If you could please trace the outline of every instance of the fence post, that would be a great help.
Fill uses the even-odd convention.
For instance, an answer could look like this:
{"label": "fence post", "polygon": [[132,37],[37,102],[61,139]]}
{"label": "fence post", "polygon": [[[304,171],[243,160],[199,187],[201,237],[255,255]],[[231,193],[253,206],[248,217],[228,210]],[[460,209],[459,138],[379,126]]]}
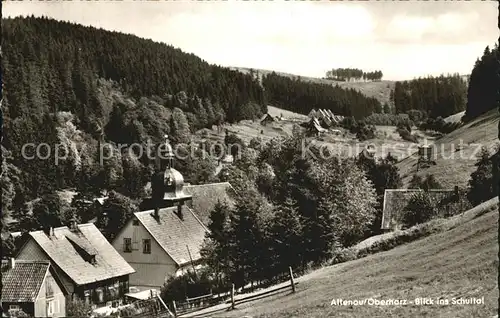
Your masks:
{"label": "fence post", "polygon": [[233,282],[231,290],[231,309],[234,309],[235,307],[235,301],[234,299],[235,287]]}
{"label": "fence post", "polygon": [[291,266],[289,266],[290,277],[292,290],[292,293],[295,293],[296,289],[295,290],[295,285],[293,273]]}
{"label": "fence post", "polygon": [[175,300],[172,301],[173,309],[173,313],[175,318],[177,318],[177,310]]}

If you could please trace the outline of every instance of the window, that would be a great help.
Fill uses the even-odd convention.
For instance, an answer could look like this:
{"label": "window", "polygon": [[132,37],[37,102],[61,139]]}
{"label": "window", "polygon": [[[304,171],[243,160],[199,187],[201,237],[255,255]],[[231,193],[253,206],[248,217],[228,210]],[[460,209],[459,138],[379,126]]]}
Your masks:
{"label": "window", "polygon": [[149,239],[144,239],[143,242],[143,253],[146,254],[150,254],[151,252],[151,240]]}
{"label": "window", "polygon": [[91,291],[89,290],[85,290],[84,293],[85,302],[86,304],[90,304],[91,300],[90,297],[91,299]]}
{"label": "window", "polygon": [[46,297],[48,297],[49,298],[54,296],[53,285],[55,283],[52,278],[52,277],[48,276],[46,282]]}
{"label": "window", "polygon": [[124,238],[124,252],[130,253],[131,251],[132,253],[132,245],[131,238]]}
{"label": "window", "polygon": [[18,305],[9,305],[9,310],[15,311],[19,311],[20,310],[20,306]]}
{"label": "window", "polygon": [[139,222],[136,218],[135,220],[134,218],[133,223],[134,226],[138,226],[139,224]]}
{"label": "window", "polygon": [[98,288],[96,291],[97,298],[97,302],[100,303],[104,302],[104,290],[102,288]]}
{"label": "window", "polygon": [[53,300],[49,300],[47,303],[47,312],[48,316],[52,316],[55,312],[55,306],[54,306],[55,304]]}

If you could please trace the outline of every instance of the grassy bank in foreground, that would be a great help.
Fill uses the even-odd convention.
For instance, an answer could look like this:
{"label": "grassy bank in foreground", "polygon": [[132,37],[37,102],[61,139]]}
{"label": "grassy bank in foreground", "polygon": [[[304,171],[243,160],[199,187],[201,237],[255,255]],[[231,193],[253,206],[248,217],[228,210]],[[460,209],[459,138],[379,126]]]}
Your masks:
{"label": "grassy bank in foreground", "polygon": [[[460,215],[447,220],[436,220],[401,233],[389,233],[370,242],[366,241],[356,247],[361,254],[387,248],[397,242],[404,244],[395,248],[359,259],[323,268],[301,277],[297,280],[300,284],[295,294],[284,293],[259,300],[239,305],[234,311],[219,310],[214,316],[219,317],[316,317],[459,317],[492,317],[497,313],[498,303],[498,211],[497,207],[498,199],[495,198]],[[378,300],[399,299],[413,300],[420,297],[448,299],[450,303],[453,297],[471,297],[484,298],[485,305],[467,305],[451,304],[446,306],[434,305],[419,306],[415,305],[397,306],[331,306],[332,299],[356,300],[368,298],[373,298]],[[416,241],[405,244],[413,234]]]}

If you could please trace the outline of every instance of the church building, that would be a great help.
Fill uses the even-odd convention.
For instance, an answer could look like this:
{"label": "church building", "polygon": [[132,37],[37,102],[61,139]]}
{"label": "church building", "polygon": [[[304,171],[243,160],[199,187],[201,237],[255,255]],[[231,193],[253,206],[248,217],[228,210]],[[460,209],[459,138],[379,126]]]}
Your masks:
{"label": "church building", "polygon": [[159,290],[168,278],[181,274],[188,270],[197,270],[201,261],[200,252],[205,236],[208,232],[207,223],[210,212],[218,201],[233,205],[230,194],[232,187],[227,183],[206,184],[197,186],[191,185],[185,186],[182,174],[174,168],[174,154],[167,138],[165,145],[166,150],[157,162],[156,171],[152,177],[151,184],[152,195],[141,203],[140,212],[136,212],[114,239],[112,244],[119,253],[134,269],[135,273],[130,276],[130,285],[140,290],[155,289]]}

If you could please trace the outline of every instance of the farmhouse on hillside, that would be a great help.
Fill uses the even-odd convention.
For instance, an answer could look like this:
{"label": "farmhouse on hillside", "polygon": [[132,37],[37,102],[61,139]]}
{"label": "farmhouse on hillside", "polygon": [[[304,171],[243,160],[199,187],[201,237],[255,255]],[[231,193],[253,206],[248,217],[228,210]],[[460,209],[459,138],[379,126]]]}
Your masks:
{"label": "farmhouse on hillside", "polygon": [[370,144],[362,149],[358,155],[358,157],[363,156],[363,157],[373,159],[375,156],[376,151]]}
{"label": "farmhouse on hillside", "polygon": [[317,116],[317,111],[314,109],[313,109],[309,112],[308,117],[312,119],[312,118],[316,118]]}
{"label": "farmhouse on hillside", "polygon": [[2,275],[1,302],[5,313],[11,312],[14,317],[21,311],[32,317],[66,317],[66,298],[67,292],[62,283],[57,276],[53,267],[51,267],[49,261],[28,261],[16,260],[12,258],[7,261],[2,261],[1,269]]}
{"label": "farmhouse on hillside", "polygon": [[275,118],[268,113],[267,113],[261,118],[260,123],[261,125],[266,126],[268,124],[276,121]]}
{"label": "farmhouse on hillside", "polygon": [[17,258],[21,260],[28,260],[49,261],[54,268],[57,275],[61,280],[72,299],[78,298],[96,306],[117,304],[121,303],[124,294],[128,292],[129,284],[129,275],[134,273],[134,269],[127,263],[92,223],[78,225],[73,221],[70,227],[65,226],[46,230],[30,232],[26,242],[19,251]]}
{"label": "farmhouse on hillside", "polygon": [[209,215],[218,200],[231,204],[231,200],[227,193],[232,189],[229,183],[208,184],[195,186],[184,186],[184,179],[180,172],[173,168],[174,156],[171,148],[167,140],[167,151],[164,159],[157,162],[157,170],[151,180],[152,196],[142,202],[140,207],[141,211],[134,213],[133,217],[122,229],[115,238],[112,244],[120,254],[135,269],[135,273],[130,276],[130,284],[140,290],[155,289],[159,290],[168,278],[181,274],[188,270],[195,270],[201,261],[200,252],[205,236],[208,232]]}
{"label": "farmhouse on hillside", "polygon": [[[425,191],[422,189],[386,189],[384,195],[382,220],[381,229],[384,230],[396,230],[401,229],[402,213],[414,195]],[[452,199],[458,196],[458,189],[430,189],[426,191],[432,201],[437,206],[441,203],[446,202],[446,200]]]}
{"label": "farmhouse on hillside", "polygon": [[313,118],[307,123],[305,123],[305,127],[307,128],[307,134],[310,136],[319,136],[323,133],[327,131],[326,129],[322,127],[317,118]]}

